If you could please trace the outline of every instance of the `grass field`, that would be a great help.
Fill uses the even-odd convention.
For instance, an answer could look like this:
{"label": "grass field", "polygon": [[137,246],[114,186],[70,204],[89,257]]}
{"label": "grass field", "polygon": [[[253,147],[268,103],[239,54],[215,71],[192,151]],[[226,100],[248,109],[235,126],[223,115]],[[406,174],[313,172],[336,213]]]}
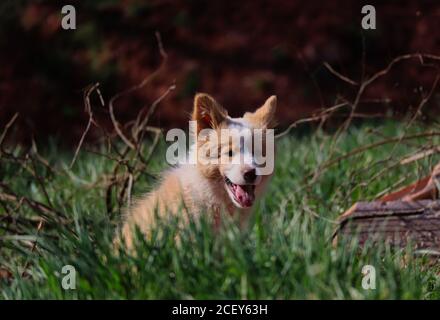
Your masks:
{"label": "grass field", "polygon": [[[439,137],[406,138],[399,141],[389,139],[440,131],[435,125],[431,127],[383,122],[352,126],[336,140],[334,134],[318,132],[286,135],[277,142],[276,170],[266,196],[257,204],[253,221],[246,232],[240,232],[232,222],[226,222],[225,231],[213,236],[207,221],[190,224],[182,233],[180,246],[175,245],[175,222],[160,227],[162,236],[148,241],[139,241],[136,258],[120,252],[117,256],[112,249],[112,240],[120,215],[120,209],[108,212],[106,204],[106,176],[113,165],[112,159],[82,151],[73,167],[68,169],[73,153],[62,151],[52,144],[39,150],[57,172],[45,181],[45,187],[20,165],[3,159],[0,168],[0,179],[16,193],[56,207],[61,216],[49,215],[42,226],[38,227],[41,216],[24,204],[3,200],[0,209],[0,218],[10,216],[7,223],[5,218],[0,219],[0,267],[11,272],[12,276],[0,280],[0,297],[4,299],[31,299],[38,298],[65,299],[288,299],[440,299],[440,280],[437,268],[428,268],[425,259],[412,259],[400,251],[375,247],[361,251],[344,245],[332,246],[331,239],[337,217],[357,200],[376,198],[384,190],[408,183],[427,173],[438,158],[434,154],[398,167],[399,161],[439,142]],[[164,160],[165,148],[163,143],[155,153],[148,172],[140,176],[134,185],[133,195],[141,195],[154,185],[156,175],[167,166]],[[77,272],[76,290],[63,290],[61,284],[63,265],[73,265]],[[364,290],[361,285],[362,277],[361,271],[364,264],[376,267],[376,290]],[[328,162],[353,150],[381,141],[385,142],[335,162]],[[48,169],[36,163],[33,169],[45,177]]]}

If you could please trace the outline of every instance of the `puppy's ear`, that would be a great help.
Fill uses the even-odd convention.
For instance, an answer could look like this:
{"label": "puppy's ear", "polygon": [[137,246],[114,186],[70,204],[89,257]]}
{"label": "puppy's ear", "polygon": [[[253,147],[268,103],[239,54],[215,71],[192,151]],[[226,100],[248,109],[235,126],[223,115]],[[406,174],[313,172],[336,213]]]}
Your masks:
{"label": "puppy's ear", "polygon": [[219,127],[220,123],[227,117],[227,111],[213,98],[209,95],[204,93],[197,93],[194,99],[194,107],[192,116],[192,120],[197,121],[197,134],[203,129],[210,128],[214,129]]}
{"label": "puppy's ear", "polygon": [[276,127],[275,115],[277,104],[277,98],[274,94],[266,100],[264,104],[253,113],[246,113],[244,116],[250,118],[252,122],[257,123],[262,127],[270,129]]}

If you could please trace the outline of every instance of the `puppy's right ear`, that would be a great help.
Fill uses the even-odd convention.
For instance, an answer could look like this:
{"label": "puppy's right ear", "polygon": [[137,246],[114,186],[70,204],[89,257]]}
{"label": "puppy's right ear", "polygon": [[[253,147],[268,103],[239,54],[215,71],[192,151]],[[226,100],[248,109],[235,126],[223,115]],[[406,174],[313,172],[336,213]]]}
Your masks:
{"label": "puppy's right ear", "polygon": [[194,99],[194,107],[192,116],[192,120],[197,122],[197,135],[199,134],[200,130],[208,128],[214,129],[218,128],[220,124],[227,116],[227,111],[213,98],[209,95],[204,93],[197,93]]}

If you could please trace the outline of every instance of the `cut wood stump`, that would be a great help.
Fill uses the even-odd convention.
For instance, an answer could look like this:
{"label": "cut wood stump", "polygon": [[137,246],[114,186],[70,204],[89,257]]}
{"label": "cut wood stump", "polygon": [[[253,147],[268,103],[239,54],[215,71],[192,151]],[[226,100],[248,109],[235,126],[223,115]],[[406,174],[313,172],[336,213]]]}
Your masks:
{"label": "cut wood stump", "polygon": [[393,246],[404,248],[410,243],[414,245],[415,249],[425,251],[434,255],[440,255],[440,200],[419,200],[421,201],[358,202],[340,218],[339,228],[335,236],[335,242],[342,238],[350,239],[355,238],[362,247],[367,241],[373,244],[380,243],[388,243]]}
{"label": "cut wood stump", "polygon": [[373,243],[387,243],[393,246],[403,248],[410,244],[417,250],[440,258],[440,202],[438,188],[440,177],[440,164],[438,164],[429,176],[421,179],[399,190],[392,192],[373,202],[358,202],[340,217],[338,229],[334,236],[334,243],[343,238],[348,239],[356,238],[361,246],[368,242]]}

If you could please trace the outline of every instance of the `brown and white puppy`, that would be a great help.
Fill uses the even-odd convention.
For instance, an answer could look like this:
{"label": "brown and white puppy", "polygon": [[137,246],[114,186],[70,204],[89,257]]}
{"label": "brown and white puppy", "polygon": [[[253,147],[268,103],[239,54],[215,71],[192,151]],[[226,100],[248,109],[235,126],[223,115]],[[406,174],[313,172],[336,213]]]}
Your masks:
{"label": "brown and white puppy", "polygon": [[[272,174],[274,157],[273,141],[268,142],[268,137],[273,140],[273,131],[274,119],[277,101],[275,95],[268,98],[264,104],[253,113],[246,112],[241,118],[231,118],[223,107],[210,96],[206,94],[196,94],[194,101],[192,119],[196,124],[196,128],[193,133],[198,134],[194,144],[190,146],[189,159],[196,159],[192,163],[187,162],[165,172],[158,187],[136,202],[129,210],[122,228],[122,235],[127,246],[131,247],[135,227],[139,228],[144,234],[148,235],[150,229],[154,224],[155,215],[165,218],[169,215],[177,215],[197,217],[203,214],[209,214],[213,219],[215,229],[219,226],[221,214],[226,213],[231,215],[238,214],[242,225],[247,221],[255,199],[260,197],[268,180]],[[272,160],[272,168],[268,168],[267,163],[261,164],[262,156],[264,161]],[[272,137],[265,134],[272,131]],[[271,142],[272,148],[266,148]]]}

